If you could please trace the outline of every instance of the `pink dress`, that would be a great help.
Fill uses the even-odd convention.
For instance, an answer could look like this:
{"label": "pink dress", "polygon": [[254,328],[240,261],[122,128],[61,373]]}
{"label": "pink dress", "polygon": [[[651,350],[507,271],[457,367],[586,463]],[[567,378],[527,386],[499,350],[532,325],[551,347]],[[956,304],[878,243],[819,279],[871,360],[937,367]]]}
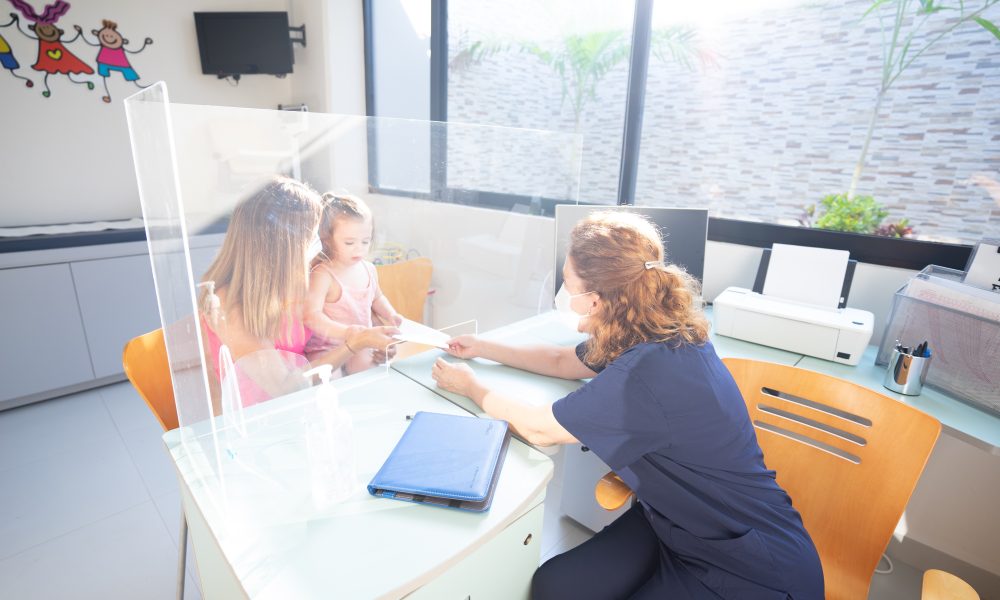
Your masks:
{"label": "pink dress", "polygon": [[[362,262],[368,274],[368,283],[366,287],[359,289],[347,287],[326,263],[319,264],[316,269],[324,269],[340,285],[341,294],[337,302],[324,302],[323,314],[337,323],[348,326],[357,325],[368,328],[372,326],[372,303],[382,295],[378,284],[377,273],[373,264],[367,261]],[[344,339],[325,338],[316,334],[305,345],[305,352],[308,357],[338,347],[344,343]],[[344,364],[345,373],[353,373],[367,369],[374,365],[371,349],[361,349]]]}
{"label": "pink dress", "polygon": [[[304,357],[306,344],[313,333],[303,323],[300,319],[291,319],[288,327],[283,326],[284,336],[275,342],[274,349],[283,352],[279,355],[285,362],[297,364],[288,364],[289,368],[308,368],[308,360]],[[244,406],[250,406],[271,399],[271,395],[245,374],[239,371],[239,361],[236,361],[237,373],[241,399]],[[210,361],[217,378],[221,383],[222,377],[219,361],[219,354],[222,344],[221,340],[202,315],[201,320]],[[296,360],[295,355],[301,357],[301,361]]]}

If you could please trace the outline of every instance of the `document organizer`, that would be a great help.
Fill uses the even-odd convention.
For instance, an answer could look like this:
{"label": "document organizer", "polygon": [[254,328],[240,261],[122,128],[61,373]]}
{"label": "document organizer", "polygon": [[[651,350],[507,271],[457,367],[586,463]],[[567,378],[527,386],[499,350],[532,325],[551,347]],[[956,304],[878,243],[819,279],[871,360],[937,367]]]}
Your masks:
{"label": "document organizer", "polygon": [[418,412],[385,462],[368,486],[369,493],[378,497],[481,512],[488,510],[491,504],[510,440],[511,435],[507,422],[499,420],[426,412]]}
{"label": "document organizer", "polygon": [[987,412],[1000,416],[1000,294],[962,284],[963,272],[932,265],[924,269],[897,291],[876,360],[877,365],[887,365],[896,340],[911,347],[926,340],[933,357],[933,363],[928,371],[925,384]]}

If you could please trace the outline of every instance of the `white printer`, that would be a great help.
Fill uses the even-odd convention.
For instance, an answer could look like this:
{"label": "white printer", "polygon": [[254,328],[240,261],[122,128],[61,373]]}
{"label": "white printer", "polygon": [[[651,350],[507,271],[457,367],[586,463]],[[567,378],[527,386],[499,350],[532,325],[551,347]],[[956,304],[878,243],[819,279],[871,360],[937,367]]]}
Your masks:
{"label": "white printer", "polygon": [[[835,305],[818,305],[765,293],[770,250],[765,250],[753,289],[728,287],[713,301],[714,329],[715,333],[789,351],[849,365],[857,365],[873,334],[874,316],[871,312],[845,307],[856,261],[848,261],[846,268],[838,273],[835,268],[831,276],[838,277],[843,273],[843,280],[835,283],[841,286],[840,297],[834,299]],[[802,281],[800,285],[809,286],[809,281]],[[802,278],[808,278],[809,274],[801,273]],[[810,252],[823,249],[806,249]]]}

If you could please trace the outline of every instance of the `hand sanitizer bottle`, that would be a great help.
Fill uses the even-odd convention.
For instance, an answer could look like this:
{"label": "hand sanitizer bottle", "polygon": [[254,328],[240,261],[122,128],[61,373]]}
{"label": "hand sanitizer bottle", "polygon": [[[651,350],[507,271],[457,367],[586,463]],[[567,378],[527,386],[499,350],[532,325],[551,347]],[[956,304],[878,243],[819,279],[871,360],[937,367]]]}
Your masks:
{"label": "hand sanitizer bottle", "polygon": [[336,389],[329,382],[332,371],[331,365],[321,365],[304,373],[305,377],[319,376],[321,383],[316,389],[314,399],[305,412],[305,432],[313,499],[316,506],[322,508],[345,500],[357,490],[357,479],[355,457],[353,424],[349,414],[340,407]]}

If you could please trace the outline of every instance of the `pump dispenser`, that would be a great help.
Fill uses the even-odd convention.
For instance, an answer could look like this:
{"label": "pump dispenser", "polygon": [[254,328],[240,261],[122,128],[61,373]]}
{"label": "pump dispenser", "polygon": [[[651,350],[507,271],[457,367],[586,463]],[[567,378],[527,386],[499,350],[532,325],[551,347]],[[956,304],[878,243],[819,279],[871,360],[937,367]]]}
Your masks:
{"label": "pump dispenser", "polygon": [[308,380],[317,375],[321,382],[315,391],[314,399],[305,411],[304,424],[313,498],[316,507],[322,508],[345,500],[358,490],[354,445],[353,423],[349,414],[339,406],[337,391],[330,383],[333,368],[326,363],[302,373]]}

